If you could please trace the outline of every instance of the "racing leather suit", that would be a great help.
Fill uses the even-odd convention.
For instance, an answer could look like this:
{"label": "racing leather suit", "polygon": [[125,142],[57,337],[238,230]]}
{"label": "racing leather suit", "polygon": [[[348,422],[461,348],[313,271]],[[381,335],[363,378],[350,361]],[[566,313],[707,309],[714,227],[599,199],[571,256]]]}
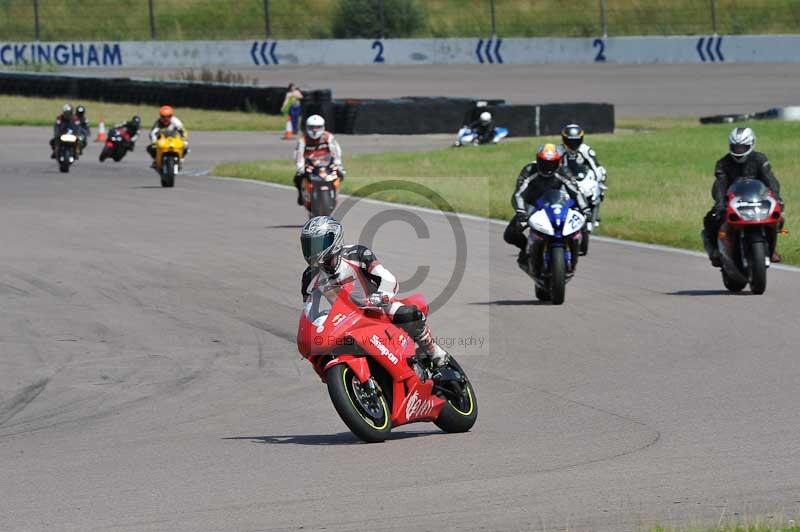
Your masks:
{"label": "racing leather suit", "polygon": [[127,134],[128,138],[125,139],[126,143],[126,149],[130,151],[134,151],[134,146],[139,137],[139,127],[134,123],[130,121],[126,121],[126,122],[114,125],[113,128],[118,130],[123,131]]}
{"label": "racing leather suit", "polygon": [[158,132],[163,130],[168,131],[177,131],[184,140],[184,152],[181,158],[185,157],[186,154],[189,153],[188,132],[185,128],[181,120],[174,116],[172,116],[170,122],[167,126],[163,126],[160,119],[155,122],[150,131],[149,135],[151,144],[147,147],[147,151],[154,160],[157,152],[155,144],[158,136]]}
{"label": "racing leather suit", "polygon": [[[712,186],[711,194],[714,201],[714,205],[704,218],[704,243],[712,261],[718,252],[717,245],[718,232],[724,220],[726,205],[727,192],[731,185],[742,179],[756,179],[764,183],[778,198],[783,203],[780,194],[780,184],[772,171],[769,161],[763,152],[752,151],[743,163],[736,162],[731,154],[727,154],[716,163],[715,170],[715,180]],[[774,253],[776,242],[775,234],[769,235],[770,253]]]}
{"label": "racing leather suit", "polygon": [[367,303],[372,294],[381,294],[388,300],[384,310],[394,324],[406,331],[435,362],[443,361],[447,353],[436,344],[432,337],[427,322],[427,316],[421,312],[416,305],[406,305],[394,299],[399,291],[399,285],[394,275],[381,264],[370,249],[362,245],[348,245],[343,247],[338,265],[332,273],[318,267],[308,267],[302,275],[301,294],[305,303],[317,287],[325,291],[351,283],[355,284],[350,296],[360,305]]}
{"label": "racing leather suit", "polygon": [[[69,127],[73,128],[74,132],[80,136],[83,132],[79,119],[75,114],[70,117],[65,117],[62,113],[56,117],[53,129],[53,136],[50,141],[50,146],[53,151],[53,157],[55,157],[56,142],[65,131]],[[80,144],[82,149],[85,144],[85,140]]]}
{"label": "racing leather suit", "polygon": [[318,159],[330,156],[334,164],[339,170],[340,179],[344,181],[344,172],[342,171],[342,151],[340,146],[333,134],[328,131],[324,131],[320,138],[314,139],[305,134],[299,136],[295,151],[296,173],[294,179],[294,183],[298,193],[298,204],[302,204],[301,197],[301,189],[302,181],[305,176],[306,159]]}
{"label": "racing leather suit", "polygon": [[536,162],[531,162],[524,167],[517,178],[516,188],[511,198],[512,207],[515,209],[516,213],[507,226],[504,233],[504,240],[520,249],[520,260],[524,260],[524,256],[527,245],[527,239],[524,234],[523,222],[528,218],[527,205],[534,205],[537,199],[548,190],[564,187],[567,193],[576,202],[578,209],[582,212],[586,212],[588,205],[586,199],[579,189],[574,179],[567,175],[564,168],[560,167],[551,177],[540,176],[537,171]]}
{"label": "racing leather suit", "polygon": [[585,169],[583,168],[588,165],[595,175],[598,182],[602,183],[606,181],[606,171],[604,167],[600,165],[597,159],[596,152],[588,145],[583,143],[575,150],[570,150],[567,146],[563,146],[564,150],[564,154],[562,158],[562,163],[568,170],[570,174],[576,176]]}
{"label": "racing leather suit", "polygon": [[492,142],[494,136],[495,124],[494,120],[490,120],[488,124],[483,122],[480,120],[476,120],[467,125],[469,129],[473,130],[480,144],[484,144]]}

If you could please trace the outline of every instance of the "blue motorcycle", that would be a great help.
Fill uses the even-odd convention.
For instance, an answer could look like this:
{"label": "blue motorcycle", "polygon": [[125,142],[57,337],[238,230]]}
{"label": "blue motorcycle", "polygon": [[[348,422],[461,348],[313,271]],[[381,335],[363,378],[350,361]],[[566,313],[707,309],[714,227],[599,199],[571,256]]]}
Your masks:
{"label": "blue motorcycle", "polygon": [[[454,147],[460,147],[466,145],[478,146],[480,143],[477,133],[471,128],[465,126],[458,130],[456,141],[454,143]],[[491,141],[492,144],[496,144],[502,139],[508,136],[508,129],[501,127],[494,127],[494,134]]]}
{"label": "blue motorcycle", "polygon": [[579,210],[573,209],[575,202],[563,189],[548,190],[533,206],[529,206],[527,225],[530,228],[527,247],[528,263],[520,266],[534,281],[536,297],[542,301],[548,301],[556,305],[563,304],[565,297],[565,285],[573,277],[577,265],[583,228],[587,219]]}

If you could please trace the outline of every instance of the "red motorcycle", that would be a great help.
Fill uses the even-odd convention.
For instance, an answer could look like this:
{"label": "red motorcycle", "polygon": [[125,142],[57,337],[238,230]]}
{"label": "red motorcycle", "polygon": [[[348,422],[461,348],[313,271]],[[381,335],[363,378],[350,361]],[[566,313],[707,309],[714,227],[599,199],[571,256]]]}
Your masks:
{"label": "red motorcycle", "polygon": [[753,294],[764,294],[767,282],[766,271],[770,264],[770,258],[774,250],[778,227],[782,221],[782,208],[774,194],[760,181],[752,179],[746,179],[733,184],[728,191],[726,218],[718,233],[718,245],[722,260],[722,276],[725,287],[732,292],[739,292],[749,283]]}
{"label": "red motorcycle", "polygon": [[[382,308],[366,305],[353,298],[352,284],[325,291],[316,289],[307,301],[300,319],[297,340],[299,352],[308,360],[327,387],[335,409],[350,430],[364,442],[380,442],[385,440],[393,427],[415,422],[433,422],[445,432],[467,432],[477,420],[477,404],[474,391],[464,371],[451,355],[446,365],[434,371],[407,333],[392,323]],[[427,304],[421,295],[416,294],[400,301],[406,304],[414,304],[427,314]]]}

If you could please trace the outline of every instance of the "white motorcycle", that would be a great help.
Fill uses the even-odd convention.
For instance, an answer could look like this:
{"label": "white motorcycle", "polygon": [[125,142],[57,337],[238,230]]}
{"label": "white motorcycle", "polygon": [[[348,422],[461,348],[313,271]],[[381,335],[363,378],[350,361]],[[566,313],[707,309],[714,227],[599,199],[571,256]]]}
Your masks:
{"label": "white motorcycle", "polygon": [[590,208],[591,212],[586,223],[582,229],[582,236],[580,248],[580,255],[585,255],[588,253],[589,241],[589,235],[595,228],[599,226],[599,210],[606,189],[605,180],[605,173],[601,166],[600,170],[604,173],[598,177],[592,169],[585,167],[581,171],[574,175],[580,190],[586,198]]}
{"label": "white motorcycle", "polygon": [[[477,133],[471,128],[465,126],[460,128],[457,134],[456,139],[453,145],[456,147],[460,147],[466,145],[476,146],[480,145],[479,139]],[[509,135],[507,128],[499,127],[494,127],[494,135],[491,141],[492,144],[496,144],[502,139]]]}

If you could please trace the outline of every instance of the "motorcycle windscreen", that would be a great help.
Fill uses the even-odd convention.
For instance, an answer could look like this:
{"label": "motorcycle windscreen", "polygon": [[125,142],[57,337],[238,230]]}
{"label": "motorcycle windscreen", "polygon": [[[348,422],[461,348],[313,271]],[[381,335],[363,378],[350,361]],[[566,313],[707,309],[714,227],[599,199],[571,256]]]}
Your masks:
{"label": "motorcycle windscreen", "polygon": [[562,188],[548,190],[539,198],[539,202],[540,202],[545,206],[561,205],[565,205],[570,199],[568,194],[563,190],[563,186]]}
{"label": "motorcycle windscreen", "polygon": [[765,199],[768,195],[768,188],[761,181],[754,179],[745,179],[735,183],[729,188],[728,192],[739,198],[741,201],[752,202],[757,202]]}

